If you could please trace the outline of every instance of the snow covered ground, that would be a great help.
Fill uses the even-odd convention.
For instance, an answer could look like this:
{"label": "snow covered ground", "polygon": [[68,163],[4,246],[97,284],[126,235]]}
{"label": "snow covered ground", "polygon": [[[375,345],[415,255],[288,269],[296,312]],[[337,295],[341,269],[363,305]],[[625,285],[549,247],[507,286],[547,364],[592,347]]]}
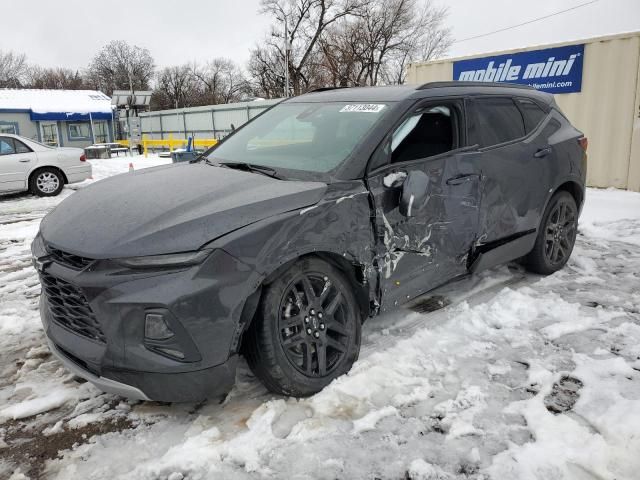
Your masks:
{"label": "snow covered ground", "polygon": [[[300,400],[269,395],[244,365],[239,370],[236,387],[223,402],[173,405],[126,401],[76,381],[47,353],[37,309],[39,283],[30,262],[29,245],[44,214],[87,182],[65,189],[59,198],[41,199],[26,195],[0,198],[0,478],[103,479],[319,478],[326,479],[540,479],[616,480],[640,478],[640,193],[590,189],[573,258],[564,270],[546,278],[525,273],[517,265],[505,266],[445,287],[432,294],[444,297],[450,306],[427,314],[406,310],[368,320],[363,330],[363,351],[352,371],[315,396]],[[127,170],[129,158],[93,161],[95,180]],[[136,169],[164,162],[156,157],[132,159]]]}

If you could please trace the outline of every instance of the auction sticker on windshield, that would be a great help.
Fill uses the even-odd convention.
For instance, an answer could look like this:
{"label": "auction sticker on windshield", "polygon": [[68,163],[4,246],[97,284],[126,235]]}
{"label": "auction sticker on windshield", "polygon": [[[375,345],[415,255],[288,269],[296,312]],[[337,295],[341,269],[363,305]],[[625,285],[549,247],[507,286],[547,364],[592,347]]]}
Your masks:
{"label": "auction sticker on windshield", "polygon": [[386,106],[383,104],[352,104],[350,105],[346,105],[338,112],[343,113],[347,112],[370,113],[378,113]]}

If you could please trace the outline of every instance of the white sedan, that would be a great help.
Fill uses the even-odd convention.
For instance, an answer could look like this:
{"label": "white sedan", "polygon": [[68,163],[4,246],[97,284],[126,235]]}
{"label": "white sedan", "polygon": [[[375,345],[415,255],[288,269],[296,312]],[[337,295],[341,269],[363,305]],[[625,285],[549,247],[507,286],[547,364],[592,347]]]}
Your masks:
{"label": "white sedan", "polygon": [[65,184],[80,182],[90,177],[92,173],[92,167],[87,161],[82,149],[66,147],[54,148],[21,136],[9,134],[0,134],[0,194],[13,192],[28,191],[39,196],[54,196],[59,194]]}

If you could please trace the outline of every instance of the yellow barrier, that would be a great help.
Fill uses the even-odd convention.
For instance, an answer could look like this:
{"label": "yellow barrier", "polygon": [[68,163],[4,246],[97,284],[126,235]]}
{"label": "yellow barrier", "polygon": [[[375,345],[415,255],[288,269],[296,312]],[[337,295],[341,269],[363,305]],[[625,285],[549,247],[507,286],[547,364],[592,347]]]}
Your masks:
{"label": "yellow barrier", "polygon": [[[173,152],[174,148],[179,147],[187,147],[188,139],[174,139],[172,134],[170,134],[168,139],[148,139],[144,134],[142,141],[144,156],[147,157],[149,147],[154,148],[158,147],[163,148],[169,148],[169,152]],[[218,143],[217,139],[196,139],[192,142],[194,147],[203,147],[208,148]]]}

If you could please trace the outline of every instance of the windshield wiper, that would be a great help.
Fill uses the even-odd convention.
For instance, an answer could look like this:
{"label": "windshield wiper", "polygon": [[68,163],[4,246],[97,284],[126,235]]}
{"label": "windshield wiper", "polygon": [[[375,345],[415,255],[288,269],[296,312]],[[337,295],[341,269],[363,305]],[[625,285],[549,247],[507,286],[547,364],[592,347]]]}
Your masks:
{"label": "windshield wiper", "polygon": [[219,165],[224,167],[246,171],[255,173],[259,173],[276,179],[283,180],[284,178],[277,174],[276,170],[269,167],[243,162],[220,162]]}
{"label": "windshield wiper", "polygon": [[209,160],[208,157],[203,154],[199,154],[194,158],[190,160],[189,159],[189,163],[196,163],[202,161],[203,161],[210,165],[214,165],[214,163]]}

